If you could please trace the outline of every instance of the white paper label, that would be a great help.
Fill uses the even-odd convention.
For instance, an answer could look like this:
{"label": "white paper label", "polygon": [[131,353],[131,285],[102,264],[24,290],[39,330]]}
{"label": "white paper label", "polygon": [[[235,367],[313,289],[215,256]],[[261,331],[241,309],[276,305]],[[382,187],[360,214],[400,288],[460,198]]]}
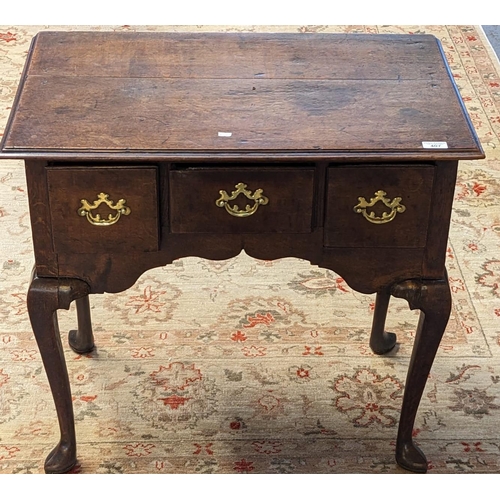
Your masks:
{"label": "white paper label", "polygon": [[221,137],[231,137],[232,135],[232,133],[230,132],[218,132],[218,136]]}
{"label": "white paper label", "polygon": [[422,144],[423,148],[428,149],[448,149],[448,147],[447,142],[442,141],[442,142],[437,141],[431,142],[433,141],[423,141]]}

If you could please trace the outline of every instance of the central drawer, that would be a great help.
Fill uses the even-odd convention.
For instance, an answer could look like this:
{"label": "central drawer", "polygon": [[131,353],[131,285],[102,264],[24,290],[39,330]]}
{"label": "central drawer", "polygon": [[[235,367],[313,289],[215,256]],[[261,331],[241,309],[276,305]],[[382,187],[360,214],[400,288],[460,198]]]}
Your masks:
{"label": "central drawer", "polygon": [[314,193],[314,168],[290,167],[281,168],[267,167],[201,167],[170,170],[170,227],[172,233],[311,233]]}

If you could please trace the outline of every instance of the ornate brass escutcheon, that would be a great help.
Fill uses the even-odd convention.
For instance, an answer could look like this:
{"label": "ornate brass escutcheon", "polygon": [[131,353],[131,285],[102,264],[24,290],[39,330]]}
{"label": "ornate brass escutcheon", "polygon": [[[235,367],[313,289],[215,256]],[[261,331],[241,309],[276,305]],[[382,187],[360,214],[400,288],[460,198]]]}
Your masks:
{"label": "ornate brass escutcheon", "polygon": [[[120,219],[121,215],[128,215],[131,213],[131,209],[125,205],[126,201],[127,200],[121,199],[115,204],[109,199],[109,195],[102,192],[97,195],[99,199],[90,204],[86,199],[82,199],[81,202],[82,206],[78,209],[78,213],[81,217],[86,216],[87,219],[91,224],[99,226],[107,226],[115,224]],[[93,215],[91,211],[98,208],[103,203],[108,206],[112,210],[116,210],[116,215],[109,214],[107,218],[101,218],[100,214]]]}
{"label": "ornate brass escutcheon", "polygon": [[[392,201],[388,198],[386,198],[386,192],[380,190],[375,193],[375,197],[371,198],[369,202],[366,201],[364,197],[358,197],[359,203],[354,208],[355,213],[362,213],[366,220],[374,224],[382,224],[391,222],[398,213],[403,213],[406,209],[406,207],[400,203],[402,199],[401,197],[395,197]],[[385,210],[381,216],[376,216],[374,211],[367,212],[367,208],[373,207],[377,202],[382,202],[386,207],[392,209],[388,214]]]}
{"label": "ornate brass escutcheon", "polygon": [[[239,183],[234,187],[237,189],[230,194],[229,196],[225,190],[219,190],[220,196],[215,202],[218,207],[224,207],[229,214],[236,217],[247,217],[255,213],[260,205],[266,205],[270,200],[262,194],[263,190],[258,188],[253,195],[251,191],[246,189],[247,185],[243,183]],[[253,206],[247,204],[244,209],[239,209],[238,205],[234,204],[232,207],[228,202],[235,200],[241,193],[248,199],[255,201]]]}

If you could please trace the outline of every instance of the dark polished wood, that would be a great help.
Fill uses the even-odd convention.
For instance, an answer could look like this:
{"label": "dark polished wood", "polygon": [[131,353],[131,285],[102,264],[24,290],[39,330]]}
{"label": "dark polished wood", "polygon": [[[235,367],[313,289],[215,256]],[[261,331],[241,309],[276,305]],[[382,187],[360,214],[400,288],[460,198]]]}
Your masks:
{"label": "dark polished wood", "polygon": [[[136,168],[124,166],[120,168],[96,167],[91,169],[60,166],[47,168],[48,196],[52,220],[54,249],[58,254],[71,253],[91,254],[96,251],[113,253],[137,251],[142,252],[158,251],[159,244],[157,206],[157,167]],[[80,198],[92,203],[97,200],[100,192],[109,193],[109,199],[115,203],[124,198],[127,206],[134,207],[132,218],[124,215],[119,224],[103,227],[91,226],[85,217],[72,217],[67,215],[74,213],[74,200],[73,195],[77,191]],[[95,212],[105,218],[114,211],[102,204]],[[142,224],[137,224],[137,220],[141,220]]]}
{"label": "dark polished wood", "polygon": [[[119,157],[138,158],[207,158],[209,151],[217,160],[225,153],[241,161],[241,152],[267,159],[286,156],[295,158],[301,151],[308,157],[366,158],[370,155],[386,159],[388,153],[414,159],[478,158],[478,144],[448,71],[439,42],[432,35],[258,34],[115,33],[41,32],[35,37],[30,54],[30,64],[22,79],[21,88],[5,136],[3,149],[15,156],[67,157],[68,153],[79,152],[79,157],[115,159]],[[421,141],[448,141],[448,150],[423,151]],[[231,136],[219,137],[218,132],[231,132]]]}
{"label": "dark polished wood", "polygon": [[244,250],[252,257],[268,260],[294,256],[339,273],[355,291],[377,294],[369,347],[380,355],[396,346],[396,334],[384,330],[390,295],[404,298],[421,313],[406,384],[396,447],[396,461],[403,467],[419,473],[428,469],[425,457],[412,440],[412,429],[424,387],[449,316],[451,299],[445,269],[446,246],[459,159],[485,158],[450,73],[439,42],[430,35],[263,34],[42,32],[35,36],[0,148],[0,157],[25,159],[36,272],[28,293],[29,313],[54,398],[62,440],[46,460],[46,472],[67,472],[76,462],[76,441],[70,388],[58,332],[56,311],[76,300],[78,328],[70,332],[69,344],[78,354],[94,349],[88,294],[126,291],[145,271],[187,256],[226,260]]}
{"label": "dark polished wood", "polygon": [[396,460],[402,467],[415,472],[427,472],[427,461],[423,453],[413,442],[412,432],[416,414],[432,364],[449,319],[451,308],[451,294],[446,274],[443,280],[409,280],[395,285],[392,290],[393,295],[407,300],[411,309],[420,309],[421,311],[406,381],[406,387],[412,390],[405,390],[396,445]]}
{"label": "dark polished wood", "polygon": [[385,324],[390,298],[390,291],[382,290],[376,294],[376,299],[370,339],[370,347],[375,354],[381,355],[386,353],[393,349],[396,344],[397,338],[394,333],[385,331]]}
{"label": "dark polished wood", "polygon": [[95,346],[91,319],[89,297],[86,295],[76,300],[77,318],[77,330],[70,330],[68,337],[68,342],[73,351],[79,354],[86,354],[92,351]]}
{"label": "dark polished wood", "polygon": [[69,379],[63,352],[57,318],[57,309],[68,309],[72,301],[87,296],[89,292],[89,286],[84,281],[69,279],[39,278],[34,274],[26,297],[29,316],[55,402],[61,436],[58,444],[47,457],[45,463],[45,472],[50,473],[62,473],[71,470],[76,463],[76,440],[74,424],[74,417]]}

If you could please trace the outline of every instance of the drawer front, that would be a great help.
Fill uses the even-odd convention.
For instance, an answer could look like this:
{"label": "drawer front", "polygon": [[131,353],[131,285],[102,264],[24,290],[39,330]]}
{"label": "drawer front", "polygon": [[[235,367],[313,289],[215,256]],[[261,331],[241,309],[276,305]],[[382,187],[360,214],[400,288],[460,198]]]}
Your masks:
{"label": "drawer front", "polygon": [[158,251],[159,243],[158,218],[157,167],[47,167],[47,175],[54,247],[56,253],[80,253],[91,254],[111,252],[145,251]]}
{"label": "drawer front", "polygon": [[328,187],[325,226],[325,245],[329,247],[401,247],[418,248],[426,246],[434,172],[434,166],[398,166],[400,167],[387,166],[333,167],[328,169]]}
{"label": "drawer front", "polygon": [[306,233],[312,230],[313,194],[314,190],[314,168],[218,168],[201,167],[170,171],[170,221],[172,233]]}

